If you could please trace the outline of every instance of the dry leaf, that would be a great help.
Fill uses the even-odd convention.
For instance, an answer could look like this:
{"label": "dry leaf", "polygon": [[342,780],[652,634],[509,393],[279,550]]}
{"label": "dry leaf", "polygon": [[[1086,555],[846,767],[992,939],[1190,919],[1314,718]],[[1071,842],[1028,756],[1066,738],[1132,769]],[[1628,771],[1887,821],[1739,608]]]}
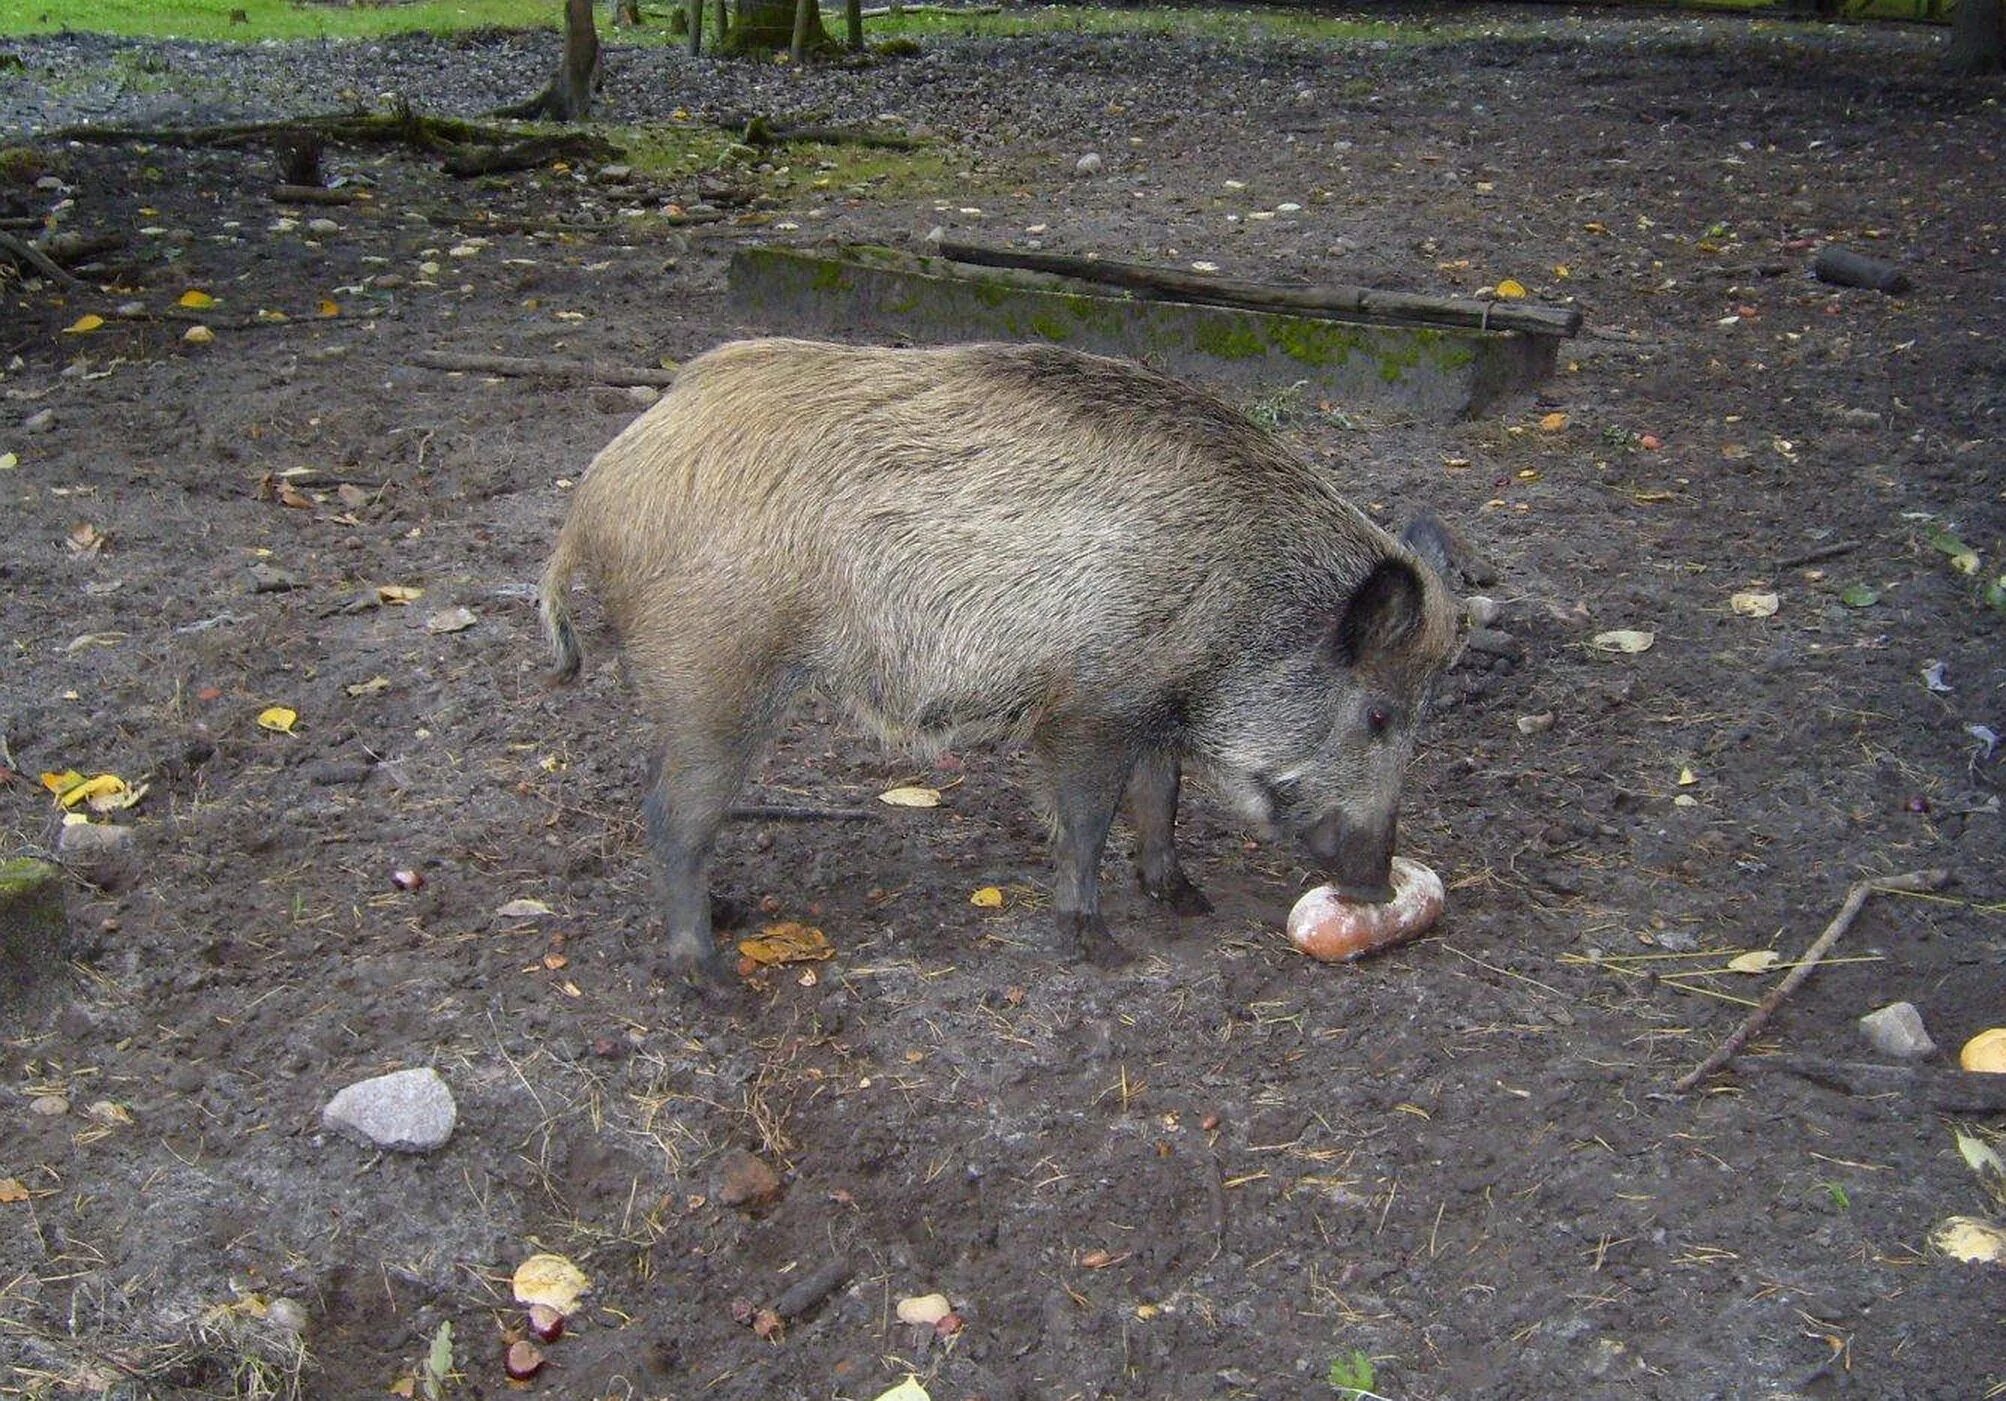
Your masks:
{"label": "dry leaf", "polygon": [[197,324],[189,327],[184,333],[181,339],[184,343],[196,345],[206,345],[212,343],[215,339],[215,333],[205,325]]}
{"label": "dry leaf", "polygon": [[0,1204],[11,1204],[30,1200],[30,1194],[23,1184],[16,1178],[0,1178]]}
{"label": "dry leaf", "polygon": [[191,289],[182,294],[177,303],[181,308],[200,310],[216,306],[216,298],[204,291]]}
{"label": "dry leaf", "polygon": [[575,1312],[580,1298],[592,1289],[591,1281],[578,1266],[562,1255],[543,1253],[526,1258],[514,1271],[512,1284],[515,1300],[525,1305],[543,1304],[566,1316]]}
{"label": "dry leaf", "polygon": [[1930,1244],[1942,1254],[1961,1262],[1998,1264],[2006,1262],[2006,1231],[1981,1217],[1955,1216],[1945,1220],[1931,1233]]}
{"label": "dry leaf", "polygon": [[455,633],[475,626],[479,620],[471,610],[463,606],[456,606],[435,614],[428,618],[425,625],[428,632],[436,634]]}
{"label": "dry leaf", "polygon": [[1647,651],[1655,644],[1654,632],[1643,630],[1621,629],[1600,633],[1591,639],[1591,645],[1601,651],[1628,654],[1637,654]]}
{"label": "dry leaf", "polygon": [[274,706],[261,711],[256,718],[257,725],[264,729],[283,734],[293,734],[299,718],[298,713],[293,709],[282,706]]}
{"label": "dry leaf", "polygon": [[84,334],[92,332],[102,327],[105,323],[102,316],[93,313],[82,316],[63,330],[68,334]]}
{"label": "dry leaf", "polygon": [[1741,954],[1730,960],[1726,966],[1731,971],[1747,974],[1758,974],[1769,970],[1781,962],[1780,956],[1774,950],[1757,950]]}
{"label": "dry leaf", "polygon": [[72,553],[81,556],[93,556],[100,553],[109,538],[91,523],[82,522],[72,528],[66,538],[66,544]]}
{"label": "dry leaf", "polygon": [[909,1375],[905,1380],[876,1397],[873,1401],[931,1401],[930,1395],[915,1375]]}
{"label": "dry leaf", "polygon": [[13,470],[19,466],[19,460],[17,454],[11,451],[0,452],[0,471]]}
{"label": "dry leaf", "polygon": [[915,808],[930,808],[939,806],[941,802],[940,790],[919,786],[898,786],[877,795],[880,801],[890,805]]}
{"label": "dry leaf", "polygon": [[2006,1207],[2006,1163],[1992,1147],[1980,1138],[1953,1129],[1961,1156],[1979,1177],[1982,1185],[1995,1201]]}
{"label": "dry leaf", "polygon": [[936,1293],[926,1295],[901,1298],[896,1305],[896,1314],[901,1322],[931,1327],[952,1312],[952,1305],[945,1295]]}
{"label": "dry leaf", "polygon": [[1677,783],[1681,786],[1691,786],[1699,782],[1695,773],[1690,767],[1682,767],[1677,778]]}
{"label": "dry leaf", "polygon": [[423,587],[390,584],[376,586],[376,595],[380,603],[387,605],[407,605],[422,596],[424,592]]}
{"label": "dry leaf", "polygon": [[1501,299],[1515,300],[1525,298],[1528,294],[1527,290],[1518,280],[1507,278],[1500,281],[1494,289],[1496,296]]}
{"label": "dry leaf", "polygon": [[317,314],[324,318],[340,316],[340,305],[332,299],[322,298],[317,305]]}
{"label": "dry leaf", "polygon": [[313,498],[302,492],[290,482],[283,482],[277,487],[276,498],[281,505],[293,509],[312,509],[316,503]]}
{"label": "dry leaf", "polygon": [[994,886],[986,886],[977,889],[971,893],[970,903],[980,908],[999,909],[1005,905],[1005,895],[1001,888]]}
{"label": "dry leaf", "polygon": [[538,899],[524,897],[511,900],[500,907],[495,912],[498,917],[507,918],[530,918],[552,914],[551,909],[546,903]]}
{"label": "dry leaf", "polygon": [[1780,596],[1772,592],[1737,592],[1731,596],[1730,603],[1733,612],[1738,615],[1759,618],[1774,616],[1780,607]]}
{"label": "dry leaf", "polygon": [[1563,411],[1554,411],[1543,416],[1537,424],[1542,432],[1559,432],[1567,426],[1569,416]]}
{"label": "dry leaf", "polygon": [[833,957],[834,951],[822,930],[793,921],[786,921],[767,926],[758,935],[739,941],[739,952],[759,966],[765,966],[825,960]]}
{"label": "dry leaf", "polygon": [[1966,1071],[1977,1073],[2006,1073],[2006,1028],[1995,1027],[1979,1032],[1968,1040],[1960,1050],[1960,1067]]}
{"label": "dry leaf", "polygon": [[363,682],[350,684],[344,687],[345,693],[352,697],[357,697],[378,693],[389,689],[391,684],[385,676],[377,675]]}

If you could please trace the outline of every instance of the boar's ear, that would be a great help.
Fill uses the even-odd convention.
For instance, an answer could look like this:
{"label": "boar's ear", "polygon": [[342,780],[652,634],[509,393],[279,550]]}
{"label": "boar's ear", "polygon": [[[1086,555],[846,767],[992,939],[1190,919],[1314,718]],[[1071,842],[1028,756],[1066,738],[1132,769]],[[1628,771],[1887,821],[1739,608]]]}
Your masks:
{"label": "boar's ear", "polygon": [[1348,598],[1328,638],[1333,657],[1340,665],[1351,667],[1367,662],[1391,660],[1422,632],[1425,622],[1425,582],[1406,559],[1387,557],[1377,562]]}
{"label": "boar's ear", "polygon": [[1430,567],[1445,584],[1451,584],[1452,557],[1454,550],[1449,529],[1433,512],[1423,512],[1407,525],[1399,537],[1400,544]]}

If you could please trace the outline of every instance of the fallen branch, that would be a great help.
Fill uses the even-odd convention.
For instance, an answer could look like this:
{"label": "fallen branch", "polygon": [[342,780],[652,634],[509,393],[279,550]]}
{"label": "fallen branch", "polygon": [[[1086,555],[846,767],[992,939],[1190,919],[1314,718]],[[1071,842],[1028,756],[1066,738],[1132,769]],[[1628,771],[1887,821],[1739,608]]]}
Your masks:
{"label": "fallen branch", "polygon": [[867,128],[817,124],[782,125],[762,116],[755,116],[745,123],[740,136],[742,144],[758,147],[789,143],[810,143],[830,145],[852,145],[870,148],[910,151],[924,148],[926,141],[903,133],[875,131]]}
{"label": "fallen branch", "polygon": [[17,265],[30,269],[51,280],[67,286],[81,286],[81,281],[56,263],[45,253],[32,244],[0,231],[0,254],[12,259]]}
{"label": "fallen branch", "polygon": [[1576,336],[1582,327],[1582,312],[1572,309],[1421,295],[1348,285],[1284,286],[1186,272],[1157,266],[942,241],[937,250],[942,258],[963,264],[1022,269],[1172,297],[1187,302],[1302,315],[1342,316],[1387,322],[1424,323],[1560,337]]}
{"label": "fallen branch", "polygon": [[1697,1067],[1673,1084],[1675,1092],[1688,1093],[1710,1074],[1726,1065],[1764,1025],[1793,991],[1809,978],[1821,959],[1851,925],[1872,893],[1915,893],[1939,890],[1949,883],[1949,871],[1935,868],[1896,876],[1856,881],[1849,889],[1842,908],[1787,975],[1748,1016],[1736,1031]]}
{"label": "fallen branch", "polygon": [[352,188],[333,189],[317,186],[278,184],[271,190],[270,197],[273,202],[289,204],[346,205],[370,198],[360,190]]}
{"label": "fallen branch", "polygon": [[1848,1062],[1808,1056],[1770,1056],[1745,1059],[1737,1072],[1789,1073],[1855,1097],[1897,1096],[1903,1105],[1935,1112],[1962,1114],[2006,1114],[2006,1076],[1864,1062]]}
{"label": "fallen branch", "polygon": [[795,805],[754,804],[733,807],[728,815],[736,820],[791,821],[873,821],[881,815],[868,809]]}
{"label": "fallen branch", "polygon": [[516,357],[423,350],[411,358],[414,365],[437,370],[514,377],[542,378],[572,383],[593,383],[624,387],[637,386],[667,387],[675,380],[675,370],[631,367],[549,357]]}

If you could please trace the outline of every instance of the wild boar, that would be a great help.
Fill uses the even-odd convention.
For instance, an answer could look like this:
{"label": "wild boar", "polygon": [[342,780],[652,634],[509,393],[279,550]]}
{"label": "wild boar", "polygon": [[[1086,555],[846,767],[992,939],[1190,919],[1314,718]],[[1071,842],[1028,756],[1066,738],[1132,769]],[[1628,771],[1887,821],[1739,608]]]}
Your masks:
{"label": "wild boar", "polygon": [[560,679],[575,675],[582,660],[568,597],[572,573],[584,567],[623,646],[630,677],[659,727],[659,763],[644,806],[648,836],[664,879],[670,970],[718,982],[724,974],[711,934],[707,865],[717,831],[790,701],[812,684],[894,745],[1022,737],[1047,783],[1056,865],[1055,904],[1062,945],[1106,964],[1125,960],[1101,916],[1099,860],[1125,794],[1143,890],[1181,913],[1211,908],[1182,869],[1172,835],[1183,766],[1199,770],[1261,833],[1296,835],[1351,898],[1385,900],[1403,775],[1432,683],[1457,650],[1459,610],[1431,558],[1440,534],[1427,528],[1396,542],[1265,431],[1215,399],[1131,363],[1042,346],[983,344],[903,351],[767,338],[724,345],[687,363],[666,395],[598,454],[581,481],[541,583],[539,606]]}

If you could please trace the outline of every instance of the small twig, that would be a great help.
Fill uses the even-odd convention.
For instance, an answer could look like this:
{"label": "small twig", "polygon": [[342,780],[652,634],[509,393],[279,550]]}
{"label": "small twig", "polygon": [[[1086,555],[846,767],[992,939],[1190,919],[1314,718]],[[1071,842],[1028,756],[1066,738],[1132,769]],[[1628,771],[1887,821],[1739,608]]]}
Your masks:
{"label": "small twig", "polygon": [[1812,974],[1822,957],[1852,924],[1871,893],[1912,893],[1939,890],[1951,879],[1947,870],[1931,869],[1890,877],[1861,880],[1852,885],[1840,910],[1787,976],[1771,990],[1731,1036],[1702,1063],[1674,1084],[1675,1092],[1686,1093],[1733,1058],[1767,1022],[1784,1000]]}
{"label": "small twig", "polygon": [[594,383],[618,386],[667,387],[674,382],[676,371],[668,369],[621,366],[547,357],[517,357],[435,351],[422,351],[412,357],[412,363],[422,367],[451,372],[475,373],[508,377],[536,377],[576,383]]}
{"label": "small twig", "polygon": [[876,819],[880,814],[866,809],[856,808],[795,805],[756,804],[732,807],[729,817],[739,820],[792,821],[866,821]]}
{"label": "small twig", "polygon": [[1861,547],[1862,541],[1850,540],[1822,546],[1778,561],[1775,568],[1779,571],[1785,571],[1831,560],[1853,552]]}

